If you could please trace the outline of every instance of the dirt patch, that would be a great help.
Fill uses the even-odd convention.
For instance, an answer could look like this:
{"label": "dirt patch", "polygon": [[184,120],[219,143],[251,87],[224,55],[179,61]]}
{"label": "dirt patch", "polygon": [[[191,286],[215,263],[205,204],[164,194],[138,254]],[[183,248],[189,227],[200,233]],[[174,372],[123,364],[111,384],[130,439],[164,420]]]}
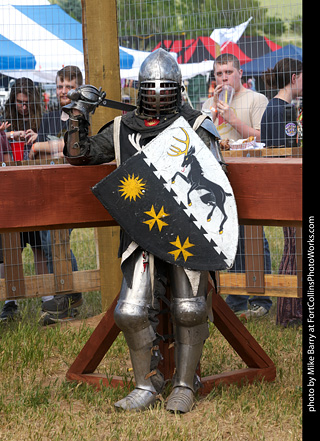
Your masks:
{"label": "dirt patch", "polygon": [[[99,314],[99,315],[85,319],[77,319],[60,323],[58,324],[66,328],[79,329],[84,326],[89,327],[95,329],[100,322],[103,317],[105,313],[104,313]],[[52,324],[54,325],[50,325],[47,327],[57,326],[56,324]]]}
{"label": "dirt patch", "polygon": [[82,326],[87,326],[95,329],[105,314],[106,313],[104,313],[99,314],[99,315],[85,319],[74,320],[67,323],[66,324],[71,327],[76,329],[81,327]]}

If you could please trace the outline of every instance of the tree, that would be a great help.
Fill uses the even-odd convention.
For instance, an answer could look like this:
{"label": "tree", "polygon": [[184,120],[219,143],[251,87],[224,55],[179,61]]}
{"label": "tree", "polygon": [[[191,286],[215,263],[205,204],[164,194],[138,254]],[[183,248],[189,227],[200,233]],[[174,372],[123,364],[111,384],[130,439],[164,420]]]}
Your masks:
{"label": "tree", "polygon": [[175,34],[184,33],[185,38],[195,38],[202,35],[210,35],[215,28],[229,27],[233,27],[248,20],[252,15],[253,19],[246,30],[249,35],[255,35],[263,30],[267,9],[260,7],[259,0],[247,0],[245,9],[243,6],[243,0],[165,0],[162,2],[152,2],[145,0],[117,0],[118,12],[118,20],[119,24],[118,29],[119,36],[147,36],[153,34]]}
{"label": "tree", "polygon": [[81,0],[49,0],[51,4],[56,4],[60,6],[63,10],[76,20],[81,23],[82,21],[82,11]]}

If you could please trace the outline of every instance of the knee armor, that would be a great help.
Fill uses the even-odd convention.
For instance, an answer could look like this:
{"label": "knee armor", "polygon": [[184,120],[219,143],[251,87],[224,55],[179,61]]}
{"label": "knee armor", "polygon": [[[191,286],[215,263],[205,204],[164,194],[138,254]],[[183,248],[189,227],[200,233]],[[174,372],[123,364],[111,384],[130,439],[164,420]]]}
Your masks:
{"label": "knee armor", "polygon": [[175,327],[175,338],[177,342],[193,346],[194,345],[202,342],[207,338],[209,334],[207,322],[207,305],[205,297],[195,297],[197,298],[178,299],[174,299],[172,311]]}

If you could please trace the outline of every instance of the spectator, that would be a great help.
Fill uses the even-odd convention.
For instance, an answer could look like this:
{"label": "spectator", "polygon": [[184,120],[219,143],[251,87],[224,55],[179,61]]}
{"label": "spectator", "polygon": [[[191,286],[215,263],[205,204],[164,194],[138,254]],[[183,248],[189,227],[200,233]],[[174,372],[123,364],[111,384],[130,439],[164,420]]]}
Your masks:
{"label": "spectator", "polygon": [[[21,78],[16,80],[15,84],[11,89],[10,94],[5,106],[5,115],[7,122],[2,124],[0,128],[12,128],[10,135],[17,140],[25,140],[24,159],[28,159],[28,153],[31,147],[32,142],[36,139],[41,117],[41,104],[40,95],[38,90],[30,79],[26,78]],[[35,268],[36,274],[48,274],[46,263],[46,259],[41,246],[40,231],[34,231],[32,232],[24,232],[20,233],[21,246],[22,250],[29,243],[33,252]],[[17,316],[18,308],[16,301],[6,301],[0,316],[0,321],[6,321]],[[8,145],[6,148],[8,153]]]}
{"label": "spectator", "polygon": [[[302,62],[295,59],[286,58],[279,61],[273,69],[269,69],[265,74],[265,81],[267,85],[272,88],[276,87],[279,91],[269,103],[262,118],[261,125],[261,141],[265,143],[267,147],[273,147],[286,146],[286,132],[285,109],[293,100],[302,95]],[[299,325],[302,323],[302,298],[281,298],[277,298],[277,323],[285,327]],[[282,258],[279,269],[279,274],[296,274],[296,228],[292,227],[283,227],[284,239],[284,249]]]}
{"label": "spectator", "polygon": [[[260,138],[260,126],[261,118],[268,102],[267,98],[263,95],[252,90],[244,87],[241,80],[242,76],[242,71],[239,60],[234,55],[226,53],[218,56],[215,61],[214,66],[214,70],[216,85],[214,92],[214,108],[212,111],[212,117],[215,124],[221,137],[236,140],[241,139],[245,139],[251,136],[255,137],[259,142]],[[233,311],[244,318],[255,317],[260,317],[268,313],[272,305],[270,297],[252,296],[228,295],[225,301]],[[237,253],[233,267],[230,271],[237,272],[245,272],[245,251],[244,228],[241,224],[239,231],[239,240]],[[229,85],[233,87],[234,91],[234,95],[230,104],[218,99],[224,85]],[[271,273],[271,261],[269,247],[267,240],[264,235],[264,269],[265,273]],[[248,302],[250,307],[248,310]]]}
{"label": "spectator", "polygon": [[16,80],[10,92],[9,98],[5,104],[5,111],[4,120],[10,122],[11,126],[11,131],[6,133],[7,137],[12,138],[17,141],[26,141],[24,149],[23,159],[27,161],[29,152],[33,143],[37,139],[37,135],[40,125],[42,114],[42,108],[39,90],[35,87],[33,82],[31,79],[22,77]]}
{"label": "spectator", "polygon": [[[54,139],[58,140],[60,148],[61,155],[64,143],[63,136],[67,129],[67,122],[61,119],[62,112],[61,107],[70,103],[67,93],[72,89],[74,89],[82,85],[83,79],[80,69],[76,66],[66,66],[57,72],[56,81],[56,92],[60,107],[44,115],[39,131],[38,142],[34,144],[30,153],[30,157],[34,157],[37,153],[42,152],[50,151],[49,141]],[[71,293],[73,294],[50,296],[45,298],[42,304],[43,316],[44,324],[49,324],[75,317],[78,310],[74,309],[83,304],[82,293]],[[51,246],[51,231],[41,231],[41,241],[47,260],[49,273],[53,273],[52,247]],[[77,261],[71,249],[72,271],[78,271]]]}
{"label": "spectator", "polygon": [[[37,135],[39,128],[42,115],[42,108],[39,90],[34,84],[32,80],[28,78],[23,77],[16,80],[10,92],[9,98],[5,104],[5,120],[10,121],[11,123],[11,127],[10,138],[13,134],[15,140],[27,140],[27,145],[30,149],[33,141],[37,139]],[[27,159],[27,155],[23,156]]]}
{"label": "spectator", "polygon": [[61,156],[63,156],[62,152],[64,144],[63,136],[67,129],[67,123],[61,119],[61,107],[69,103],[70,101],[66,94],[71,90],[83,84],[83,78],[80,69],[76,66],[66,66],[57,72],[56,81],[56,93],[59,104],[59,108],[51,111],[45,114],[42,119],[38,136],[38,141],[32,147],[32,149],[29,154],[30,159],[34,159],[38,155],[50,153],[49,140],[59,140],[58,148],[61,153]]}
{"label": "spectator", "polygon": [[266,145],[266,147],[285,147],[286,140],[285,113],[285,109],[293,100],[301,95],[302,91],[302,62],[295,59],[285,58],[278,62],[273,69],[269,69],[264,75],[265,82],[268,87],[278,89],[278,93],[270,100],[261,120],[261,139]]}

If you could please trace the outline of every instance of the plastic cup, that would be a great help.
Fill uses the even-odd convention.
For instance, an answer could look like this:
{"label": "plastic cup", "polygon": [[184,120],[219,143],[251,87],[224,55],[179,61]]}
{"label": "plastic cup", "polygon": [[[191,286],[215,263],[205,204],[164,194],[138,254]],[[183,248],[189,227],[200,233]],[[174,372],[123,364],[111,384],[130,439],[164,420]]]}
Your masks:
{"label": "plastic cup", "polygon": [[232,100],[234,94],[234,90],[232,86],[228,85],[224,85],[219,95],[219,100],[229,105]]}
{"label": "plastic cup", "polygon": [[13,156],[14,161],[21,161],[23,160],[23,156],[25,143],[23,142],[11,142],[10,145]]}
{"label": "plastic cup", "polygon": [[51,157],[55,159],[61,157],[59,148],[60,140],[48,140],[50,149]]}

